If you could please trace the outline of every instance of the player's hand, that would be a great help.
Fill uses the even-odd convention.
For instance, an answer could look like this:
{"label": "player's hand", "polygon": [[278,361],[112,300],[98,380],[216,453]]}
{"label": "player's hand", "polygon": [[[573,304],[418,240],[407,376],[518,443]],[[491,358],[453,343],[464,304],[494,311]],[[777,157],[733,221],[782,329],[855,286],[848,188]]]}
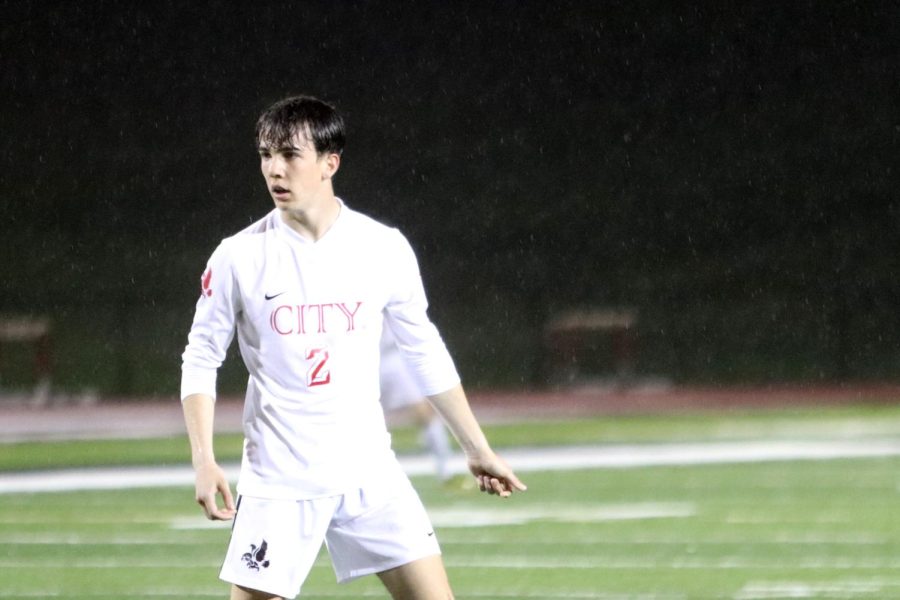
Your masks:
{"label": "player's hand", "polygon": [[501,497],[509,497],[513,493],[527,490],[527,486],[519,480],[513,471],[502,459],[492,452],[488,452],[485,456],[472,456],[468,458],[468,466],[475,478],[480,491],[493,495],[497,495]]}
{"label": "player's hand", "polygon": [[[195,468],[196,481],[195,498],[209,520],[230,520],[235,516],[236,511],[229,484],[223,470],[216,463],[210,462]],[[217,497],[220,493],[225,504],[221,509],[218,505]]]}

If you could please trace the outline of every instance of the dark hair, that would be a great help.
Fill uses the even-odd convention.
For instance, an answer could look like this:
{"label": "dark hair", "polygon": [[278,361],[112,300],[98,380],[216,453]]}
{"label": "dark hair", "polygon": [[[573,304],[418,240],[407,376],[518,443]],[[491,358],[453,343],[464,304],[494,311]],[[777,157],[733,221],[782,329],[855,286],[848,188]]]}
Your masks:
{"label": "dark hair", "polygon": [[303,132],[313,144],[317,154],[335,153],[339,154],[343,153],[345,138],[343,120],[334,107],[314,97],[301,95],[283,99],[273,104],[262,113],[257,121],[255,131],[257,144],[265,144],[272,148],[281,148],[289,145],[298,132]]}

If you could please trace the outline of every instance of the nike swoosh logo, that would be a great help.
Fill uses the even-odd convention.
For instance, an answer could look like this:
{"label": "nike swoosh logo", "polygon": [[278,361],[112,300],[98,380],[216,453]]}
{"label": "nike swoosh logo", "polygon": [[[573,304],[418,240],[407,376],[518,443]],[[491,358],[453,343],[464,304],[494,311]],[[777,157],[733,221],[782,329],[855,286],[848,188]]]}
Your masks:
{"label": "nike swoosh logo", "polygon": [[271,300],[287,292],[281,292],[273,295],[265,294],[265,300]]}

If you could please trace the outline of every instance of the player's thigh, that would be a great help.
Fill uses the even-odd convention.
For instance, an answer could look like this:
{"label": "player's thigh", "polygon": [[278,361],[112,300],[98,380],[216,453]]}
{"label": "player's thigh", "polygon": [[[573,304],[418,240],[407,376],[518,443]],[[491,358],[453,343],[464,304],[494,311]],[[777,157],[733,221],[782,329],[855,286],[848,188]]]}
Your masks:
{"label": "player's thigh", "polygon": [[230,600],[283,600],[281,596],[273,595],[270,593],[253,590],[232,584]]}
{"label": "player's thigh", "polygon": [[422,558],[398,567],[377,574],[394,600],[449,600],[454,598],[440,554]]}
{"label": "player's thigh", "polygon": [[421,400],[410,405],[410,408],[417,424],[422,427],[429,425],[436,416],[434,411],[428,401],[422,398]]}
{"label": "player's thigh", "polygon": [[353,493],[345,494],[326,535],[326,542],[338,580],[343,582],[367,575],[384,572],[427,557],[440,555],[440,548],[425,508],[409,481],[398,465],[395,476],[386,473],[383,478]]}

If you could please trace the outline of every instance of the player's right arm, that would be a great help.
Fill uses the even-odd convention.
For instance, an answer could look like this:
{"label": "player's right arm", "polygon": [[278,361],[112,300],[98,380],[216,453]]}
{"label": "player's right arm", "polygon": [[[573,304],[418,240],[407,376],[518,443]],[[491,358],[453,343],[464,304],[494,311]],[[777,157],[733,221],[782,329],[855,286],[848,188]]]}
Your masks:
{"label": "player's right arm", "polygon": [[[196,500],[210,520],[230,520],[235,514],[234,502],[226,476],[216,461],[213,446],[217,370],[221,366],[233,337],[238,306],[238,294],[233,278],[229,253],[223,243],[213,254],[201,279],[201,295],[198,301],[187,346],[183,355],[181,390],[182,407],[191,449],[192,463],[195,471]],[[224,508],[218,505],[218,495],[222,497]]]}
{"label": "player's right arm", "polygon": [[[215,400],[211,396],[203,394],[192,394],[183,399],[182,406],[191,449],[192,464],[195,471],[195,498],[208,518],[212,520],[230,520],[236,512],[230,487],[224,472],[216,461],[213,448],[213,429]],[[217,498],[218,494],[222,496],[224,506],[220,508]]]}

